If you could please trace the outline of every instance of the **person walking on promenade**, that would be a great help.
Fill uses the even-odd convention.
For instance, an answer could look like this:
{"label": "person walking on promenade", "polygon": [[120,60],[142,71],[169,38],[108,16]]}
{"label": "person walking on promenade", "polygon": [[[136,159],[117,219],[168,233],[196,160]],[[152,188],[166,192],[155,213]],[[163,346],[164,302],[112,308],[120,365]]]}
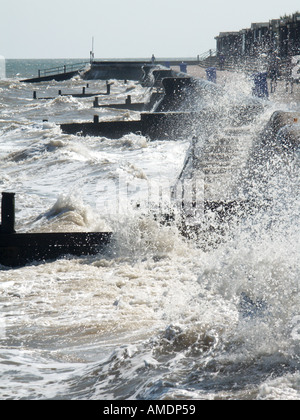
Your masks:
{"label": "person walking on promenade", "polygon": [[224,54],[221,53],[219,57],[219,64],[221,72],[223,70],[224,70],[225,61],[225,57]]}
{"label": "person walking on promenade", "polygon": [[284,78],[285,76],[286,90],[287,94],[290,86],[290,92],[292,95],[293,91],[293,78],[292,74],[293,68],[292,57],[288,57],[286,64]]}
{"label": "person walking on promenade", "polygon": [[268,73],[271,83],[270,89],[271,93],[274,93],[276,89],[277,85],[277,82],[279,78],[280,73],[279,68],[280,70],[279,59],[275,54],[274,56],[272,56],[270,61],[269,64]]}

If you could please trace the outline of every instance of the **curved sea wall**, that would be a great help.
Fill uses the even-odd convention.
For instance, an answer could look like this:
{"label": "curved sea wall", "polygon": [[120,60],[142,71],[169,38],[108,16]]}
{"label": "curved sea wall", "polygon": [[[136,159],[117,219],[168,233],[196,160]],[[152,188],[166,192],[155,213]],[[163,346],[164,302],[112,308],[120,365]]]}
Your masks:
{"label": "curved sea wall", "polygon": [[91,68],[86,72],[82,75],[83,79],[88,80],[105,80],[109,79],[126,80],[141,80],[144,74],[143,69],[144,66],[153,67],[151,64],[143,62],[96,62],[96,61],[91,64]]}

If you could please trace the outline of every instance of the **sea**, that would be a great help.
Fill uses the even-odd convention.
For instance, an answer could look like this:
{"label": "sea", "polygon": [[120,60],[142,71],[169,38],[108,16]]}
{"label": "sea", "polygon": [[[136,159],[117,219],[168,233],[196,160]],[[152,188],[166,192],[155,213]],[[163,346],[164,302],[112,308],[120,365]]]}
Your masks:
{"label": "sea", "polygon": [[[22,83],[22,79],[37,76],[38,70],[79,62],[75,60],[24,60],[6,60],[6,77],[0,80],[0,192],[15,192],[16,205],[16,232],[112,232],[112,241],[101,254],[79,257],[68,255],[56,260],[33,262],[19,268],[0,267],[0,400],[62,400],[145,401],[258,400],[298,400],[300,395],[300,297],[299,148],[267,177],[270,163],[260,167],[251,188],[263,197],[266,182],[276,198],[274,205],[247,215],[243,214],[225,227],[227,233],[215,239],[217,228],[207,236],[205,245],[200,235],[185,235],[175,222],[164,223],[157,215],[162,213],[161,196],[165,197],[163,213],[172,211],[172,189],[182,171],[191,138],[150,141],[140,134],[127,134],[117,140],[101,137],[63,134],[60,123],[92,121],[95,114],[103,121],[140,119],[139,112],[106,108],[93,108],[93,97],[83,98],[58,95],[58,89],[64,93],[80,93],[85,86],[87,92],[106,93],[106,80],[83,80],[78,76],[64,82]],[[112,94],[99,96],[100,104],[124,103],[129,94],[133,102],[148,102],[152,90],[134,81],[110,80]],[[299,102],[279,102],[269,102],[259,119],[248,125],[247,140],[251,139],[248,153],[275,110],[299,111]],[[226,96],[251,95],[250,81],[242,82],[229,85]]]}

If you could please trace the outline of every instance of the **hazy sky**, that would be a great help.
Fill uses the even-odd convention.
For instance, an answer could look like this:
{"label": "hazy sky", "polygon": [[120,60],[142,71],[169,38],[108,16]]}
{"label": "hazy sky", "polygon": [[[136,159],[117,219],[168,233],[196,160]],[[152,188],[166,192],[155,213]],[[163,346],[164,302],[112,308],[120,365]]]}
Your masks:
{"label": "hazy sky", "polygon": [[156,57],[194,57],[216,46],[215,38],[220,32],[238,30],[250,27],[252,22],[263,22],[278,18],[285,14],[290,14],[300,10],[300,0],[226,0],[68,0],[0,0],[0,54],[8,58],[88,58],[94,36],[94,46],[95,58],[136,58],[149,57],[154,53]]}

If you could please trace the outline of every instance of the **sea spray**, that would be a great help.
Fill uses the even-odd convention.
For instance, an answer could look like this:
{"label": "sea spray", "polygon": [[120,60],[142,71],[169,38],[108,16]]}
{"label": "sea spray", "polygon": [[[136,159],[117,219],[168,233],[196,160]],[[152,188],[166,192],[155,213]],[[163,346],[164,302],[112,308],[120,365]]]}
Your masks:
{"label": "sea spray", "polygon": [[[80,100],[82,106],[78,112],[76,101],[62,100],[34,103],[31,86],[14,81],[0,81],[3,97],[0,125],[1,189],[17,193],[16,216],[19,230],[99,230],[105,222],[114,233],[113,241],[103,254],[78,257],[67,256],[56,261],[36,262],[13,271],[1,266],[0,293],[2,330],[0,336],[1,377],[0,395],[6,399],[228,399],[244,399],[299,398],[299,255],[299,216],[297,151],[286,160],[275,155],[263,160],[250,159],[252,171],[246,166],[241,173],[243,182],[234,185],[237,193],[254,201],[249,213],[241,209],[221,226],[219,217],[209,217],[206,236],[211,242],[203,248],[203,234],[190,240],[182,235],[176,224],[163,224],[156,214],[157,207],[148,197],[148,182],[167,189],[175,183],[182,169],[189,141],[149,142],[142,136],[127,136],[115,142],[108,139],[63,135],[54,124],[78,119],[92,121],[91,100]],[[260,141],[260,134],[277,106],[270,101],[248,126],[247,147]],[[121,175],[125,178],[124,193],[129,192],[125,212],[107,211],[114,192],[108,188],[111,180],[116,181]],[[61,83],[51,82],[48,89],[41,85],[37,89],[39,94],[79,88],[80,80]],[[126,93],[122,82],[116,82],[107,103],[126,98]],[[212,131],[198,133],[200,157],[205,139],[212,142],[217,138]],[[230,104],[230,94],[225,101],[207,103],[221,113]],[[239,127],[225,127],[230,130],[229,146],[235,149]],[[214,121],[220,135],[229,119],[225,111],[226,119]],[[242,85],[234,84],[236,90],[249,94],[247,81],[243,77]],[[106,109],[100,117],[116,119],[119,114]],[[142,94],[138,87],[131,91],[133,101]],[[193,104],[197,109],[205,104],[200,97]],[[91,81],[89,90],[99,88],[97,81]],[[246,158],[255,151],[250,146]],[[216,115],[206,110],[207,118]],[[205,128],[211,128],[211,119]]]}

